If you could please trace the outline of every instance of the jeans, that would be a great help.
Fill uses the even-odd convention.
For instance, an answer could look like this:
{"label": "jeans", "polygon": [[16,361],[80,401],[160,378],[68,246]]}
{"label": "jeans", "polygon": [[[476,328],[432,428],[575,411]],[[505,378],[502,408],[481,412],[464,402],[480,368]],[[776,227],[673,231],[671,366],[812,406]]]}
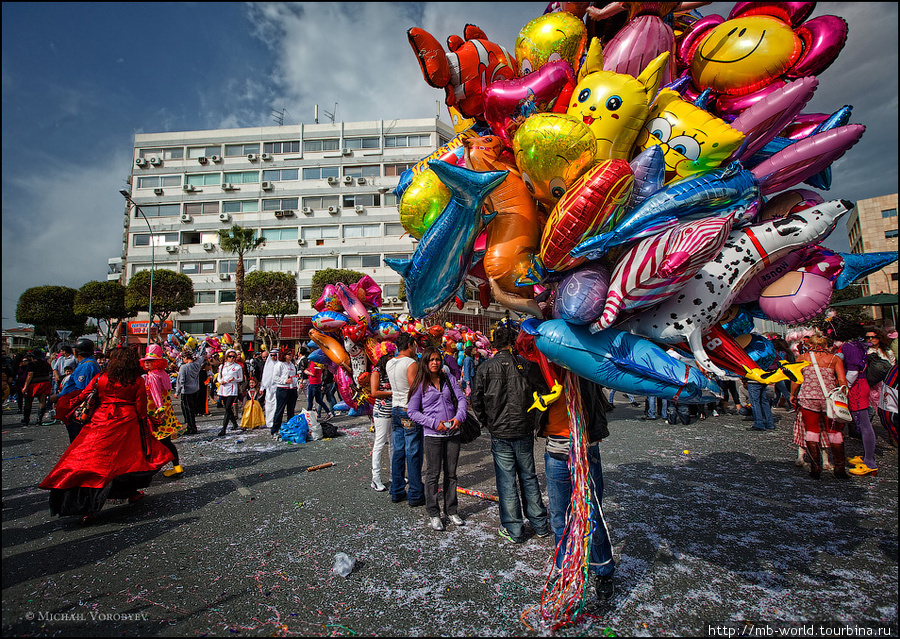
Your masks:
{"label": "jeans", "polygon": [[458,501],[457,488],[457,472],[460,447],[460,435],[455,435],[448,437],[424,437],[424,455],[426,462],[423,477],[426,513],[431,517],[440,517],[441,511],[438,501],[438,483],[443,469],[443,475],[442,486],[443,490],[444,514],[447,516],[457,514]]}
{"label": "jeans", "polygon": [[[595,444],[588,447],[587,453],[591,483],[592,515],[590,524],[593,528],[589,569],[592,574],[605,576],[612,575],[615,570],[610,539],[601,509],[603,490],[603,481],[599,445]],[[566,515],[570,508],[572,492],[572,482],[567,460],[560,460],[545,452],[545,466],[549,504],[550,522],[557,546],[566,534]],[[559,551],[556,556],[557,569],[561,567],[564,551]],[[579,539],[573,543],[580,543]]]}
{"label": "jeans", "polygon": [[[392,407],[392,437],[393,451],[391,461],[391,495],[395,500],[400,498],[406,493],[406,485],[408,477],[410,502],[424,499],[424,488],[422,477],[424,435],[422,426],[417,424],[410,419],[405,408]],[[411,425],[410,429],[404,428],[402,420],[407,420]]]}
{"label": "jeans", "polygon": [[774,393],[774,404],[778,404],[779,400],[783,397],[788,406],[790,403],[790,389],[786,380],[781,380],[773,385]]}
{"label": "jeans", "polygon": [[661,401],[661,407],[659,417],[665,418],[668,412],[668,400],[654,397],[648,397],[648,401],[647,416],[651,419],[656,419],[657,417],[656,409],[658,400]]}
{"label": "jeans", "polygon": [[771,403],[771,401],[767,393],[767,385],[754,382],[748,382],[748,391],[752,411],[754,419],[753,428],[760,430],[770,430],[775,429]]}
{"label": "jeans", "polygon": [[[330,412],[329,407],[323,402],[322,385],[320,384],[309,384],[307,391],[307,410],[311,412],[313,409],[313,405],[314,401],[318,403],[319,407],[324,408],[326,413]],[[321,415],[317,408],[317,415]]]}
{"label": "jeans", "polygon": [[[531,436],[512,439],[492,438],[491,445],[500,510],[500,522],[514,540],[519,542],[524,540],[524,525],[520,491],[525,504],[525,514],[536,532],[543,533],[549,530],[548,512],[543,502],[536,474],[533,446],[535,439]],[[518,476],[519,490],[516,482]]]}
{"label": "jeans", "polygon": [[295,408],[298,392],[296,388],[288,388],[276,387],[276,404],[271,431],[273,435],[279,433],[282,422],[285,409],[287,409],[287,419],[289,420],[295,415]]}
{"label": "jeans", "polygon": [[[615,389],[611,389],[609,396],[609,400],[610,404],[614,404],[614,398],[617,391]],[[634,403],[635,401],[635,397],[628,393],[622,393],[625,395],[629,402]]]}

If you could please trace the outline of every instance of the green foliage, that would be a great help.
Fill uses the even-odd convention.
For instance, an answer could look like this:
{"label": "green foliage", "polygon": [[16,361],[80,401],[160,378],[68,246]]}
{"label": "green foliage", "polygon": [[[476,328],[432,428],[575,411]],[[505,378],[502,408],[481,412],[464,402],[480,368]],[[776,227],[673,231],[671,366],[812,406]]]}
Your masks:
{"label": "green foliage", "polygon": [[[824,312],[802,323],[802,325],[815,328],[824,334],[828,331],[833,320],[827,316],[832,309],[837,315],[840,321],[847,323],[862,323],[871,322],[872,318],[868,311],[869,306],[845,306],[834,309],[827,308]],[[858,298],[862,296],[861,286],[849,286],[843,289],[834,291],[832,297],[831,304]]]}
{"label": "green foliage", "polygon": [[285,273],[279,272],[271,272],[255,271],[246,275],[245,282],[245,313],[262,318],[269,316],[275,317],[296,314],[298,310],[298,303],[296,278]]}
{"label": "green foliage", "polygon": [[85,323],[88,316],[74,312],[74,306],[75,298],[78,290],[61,286],[41,286],[31,288],[23,292],[19,299],[16,310],[16,322],[34,325],[36,335],[40,335],[46,338],[48,345],[54,345],[58,340],[57,330],[71,330],[74,336],[83,334]]}
{"label": "green foliage", "polygon": [[312,277],[310,306],[314,308],[316,302],[321,296],[325,286],[328,284],[335,284],[341,282],[349,285],[356,282],[366,274],[357,271],[346,269],[323,269],[315,273]]}
{"label": "green foliage", "polygon": [[[192,280],[186,275],[165,269],[158,269],[153,271],[153,295],[152,304],[153,316],[161,323],[168,319],[172,313],[180,313],[194,306],[194,294]],[[148,270],[139,272],[132,276],[126,288],[125,305],[129,312],[135,313],[149,310],[151,272]]]}
{"label": "green foliage", "polygon": [[265,243],[265,237],[255,237],[255,230],[239,226],[235,224],[228,230],[222,230],[218,231],[220,247],[224,251],[237,255],[237,264],[235,272],[235,307],[234,336],[237,348],[242,349],[245,285],[244,254],[257,249]]}
{"label": "green foliage", "polygon": [[[75,297],[74,306],[75,312],[94,318],[105,324],[103,344],[108,344],[117,325],[121,321],[137,314],[125,305],[126,287],[117,281],[92,281],[83,285],[78,291]],[[100,332],[100,326],[95,329]]]}

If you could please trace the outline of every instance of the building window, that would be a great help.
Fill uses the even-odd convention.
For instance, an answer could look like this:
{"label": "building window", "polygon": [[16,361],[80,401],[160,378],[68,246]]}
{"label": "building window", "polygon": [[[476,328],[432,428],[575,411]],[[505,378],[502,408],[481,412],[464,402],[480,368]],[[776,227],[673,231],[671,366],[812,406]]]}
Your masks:
{"label": "building window", "polygon": [[183,262],[181,265],[181,272],[184,274],[193,275],[210,274],[214,274],[216,270],[216,264],[213,260],[208,262]]}
{"label": "building window", "polygon": [[211,214],[218,214],[219,210],[219,202],[207,202],[185,203],[184,206],[184,213],[192,215]]}
{"label": "building window", "polygon": [[177,187],[182,185],[181,176],[177,175],[161,175],[159,176],[149,176],[139,177],[137,188],[140,189],[146,189],[168,187]]}
{"label": "building window", "polygon": [[407,170],[413,167],[416,163],[410,162],[412,163],[402,163],[384,164],[384,174],[386,177],[395,176],[399,176]]}
{"label": "building window", "polygon": [[273,259],[260,259],[260,270],[266,272],[280,272],[295,271],[297,268],[297,258],[277,258]]}
{"label": "building window", "polygon": [[346,239],[372,237],[381,237],[381,224],[363,224],[361,225],[343,225],[343,237]]}
{"label": "building window", "polygon": [[[154,246],[173,245],[179,245],[179,235],[176,231],[175,233],[170,233],[154,234],[152,243]],[[150,246],[151,242],[150,238],[150,234],[135,234],[133,237],[133,246]]]}
{"label": "building window", "polygon": [[311,140],[305,140],[303,144],[304,151],[308,152],[337,151],[339,148],[339,140],[335,138],[333,139]]}
{"label": "building window", "polygon": [[259,212],[259,204],[258,200],[241,200],[237,201],[223,201],[223,212],[230,213],[242,213]]}
{"label": "building window", "polygon": [[338,196],[315,196],[311,197],[303,197],[303,206],[308,208],[317,209],[326,209],[331,206],[335,207],[339,206],[340,201]]}
{"label": "building window", "polygon": [[221,173],[204,173],[202,174],[196,174],[186,175],[186,184],[194,186],[202,186],[219,185],[221,180]]}
{"label": "building window", "polygon": [[395,297],[399,297],[400,293],[400,284],[389,284],[383,286],[383,295],[388,298]]}
{"label": "building window", "polygon": [[224,183],[241,184],[259,183],[259,171],[244,171],[242,172],[232,172],[224,174]]}
{"label": "building window", "polygon": [[323,256],[321,257],[307,257],[301,258],[301,270],[310,270],[315,271],[330,268],[338,268],[338,260],[337,256]]}
{"label": "building window", "polygon": [[216,293],[213,291],[195,291],[194,298],[195,304],[212,304],[216,302]]}
{"label": "building window", "polygon": [[174,147],[170,148],[141,149],[138,155],[142,158],[158,157],[164,160],[178,160],[183,159],[184,153],[184,147]]}
{"label": "building window", "polygon": [[298,205],[298,198],[277,198],[275,199],[269,199],[263,200],[263,211],[289,210],[296,210]]}
{"label": "building window", "polygon": [[181,331],[193,334],[215,333],[215,324],[214,320],[204,320],[202,321],[179,321],[179,327]]}
{"label": "building window", "polygon": [[188,147],[188,159],[196,159],[202,157],[208,158],[217,155],[221,155],[221,146]]}
{"label": "building window", "polygon": [[426,146],[431,146],[431,138],[429,134],[424,134],[422,135],[410,135],[388,136],[385,137],[385,148],[413,147]]}
{"label": "building window", "polygon": [[343,268],[376,268],[381,266],[381,256],[376,254],[377,255],[347,255],[343,256]]}
{"label": "building window", "polygon": [[219,292],[219,303],[234,303],[236,299],[236,291],[232,290],[223,290]]}
{"label": "building window", "polygon": [[300,141],[284,141],[282,142],[272,142],[264,143],[263,148],[264,153],[276,154],[289,153],[298,153],[300,150]]}
{"label": "building window", "polygon": [[898,236],[898,229],[892,229],[885,231],[885,238],[888,239],[893,238],[897,238]]}
{"label": "building window", "polygon": [[380,177],[381,172],[380,169],[380,165],[368,165],[346,166],[344,168],[344,175],[356,178],[363,177]]}
{"label": "building window", "polygon": [[329,177],[337,178],[341,174],[338,166],[324,166],[322,167],[311,167],[303,169],[303,180],[327,179]]}
{"label": "building window", "polygon": [[[140,209],[146,217],[157,217],[178,216],[180,213],[180,204],[168,204],[166,205],[141,205]],[[136,206],[135,211],[135,217],[140,217]]]}
{"label": "building window", "polygon": [[364,137],[362,138],[354,138],[344,139],[343,144],[345,148],[357,150],[380,149],[380,139],[377,137]]}
{"label": "building window", "polygon": [[897,215],[897,209],[895,208],[890,208],[892,209],[882,210],[882,217],[885,218],[896,217]]}
{"label": "building window", "polygon": [[392,192],[388,192],[383,195],[383,206],[397,206],[398,200],[397,196]]}
{"label": "building window", "polygon": [[899,273],[895,272],[891,274],[891,280],[897,282],[900,277],[898,277]]}
{"label": "building window", "polygon": [[406,230],[401,223],[391,222],[389,223],[385,223],[385,228],[384,232],[385,236],[401,236],[405,234]]}
{"label": "building window", "polygon": [[327,239],[340,239],[339,226],[303,226],[301,229],[302,238],[308,241]]}
{"label": "building window", "polygon": [[384,254],[385,259],[404,260],[409,260],[412,256],[408,253],[402,253],[398,254]]}
{"label": "building window", "polygon": [[343,195],[343,207],[353,207],[357,205],[371,207],[376,206],[380,206],[381,199],[379,194],[357,194],[353,195]]}
{"label": "building window", "polygon": [[264,170],[262,177],[263,181],[295,181],[299,179],[298,174],[298,169],[274,169],[270,170]]}
{"label": "building window", "polygon": [[311,287],[299,287],[299,301],[309,301],[311,298]]}
{"label": "building window", "polygon": [[274,228],[262,229],[262,236],[268,241],[275,241],[294,240],[298,239],[298,227],[283,227],[281,228]]}
{"label": "building window", "polygon": [[150,263],[132,264],[132,275],[136,274],[143,271],[156,270],[177,270],[177,263],[160,263],[158,262],[154,265]]}
{"label": "building window", "polygon": [[232,157],[245,156],[251,154],[259,154],[259,146],[258,142],[253,144],[243,144],[225,145],[225,157]]}
{"label": "building window", "polygon": [[[214,231],[210,232],[187,231],[181,233],[181,244],[185,245],[209,243],[218,244],[218,233]],[[216,272],[214,266],[212,272]]]}
{"label": "building window", "polygon": [[[218,264],[218,271],[220,274],[227,273],[235,273],[238,259],[229,259],[227,260],[220,260]],[[246,259],[245,257],[244,262],[245,273],[250,267],[256,265],[256,259]]]}

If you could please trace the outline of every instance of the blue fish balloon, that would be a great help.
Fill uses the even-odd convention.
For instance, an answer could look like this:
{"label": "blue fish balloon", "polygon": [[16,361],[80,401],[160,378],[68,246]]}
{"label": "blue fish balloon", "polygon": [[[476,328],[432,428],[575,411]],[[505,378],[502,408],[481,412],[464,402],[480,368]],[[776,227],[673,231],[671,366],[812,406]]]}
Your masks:
{"label": "blue fish balloon", "polygon": [[410,314],[416,318],[422,318],[442,307],[458,292],[471,265],[475,241],[483,226],[496,214],[482,215],[482,206],[487,196],[506,178],[508,171],[476,172],[440,161],[431,161],[428,165],[451,191],[451,199],[444,210],[422,237],[410,260],[385,259],[385,263],[403,277]]}
{"label": "blue fish balloon", "polygon": [[837,253],[844,260],[844,266],[834,283],[834,290],[842,290],[854,282],[875,272],[898,260],[898,254],[894,251],[878,252],[857,254]]}

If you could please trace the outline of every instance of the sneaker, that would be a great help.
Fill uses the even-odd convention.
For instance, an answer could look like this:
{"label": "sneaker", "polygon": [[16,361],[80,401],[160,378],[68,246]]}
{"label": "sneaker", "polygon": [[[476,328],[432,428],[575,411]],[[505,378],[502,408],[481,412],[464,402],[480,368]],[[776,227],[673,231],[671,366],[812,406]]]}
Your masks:
{"label": "sneaker", "polygon": [[440,517],[433,516],[435,517],[430,517],[430,526],[433,530],[438,531],[444,531],[444,525]]}
{"label": "sneaker", "polygon": [[719,416],[719,412],[715,410],[712,411],[712,415],[713,417],[717,417]]}
{"label": "sneaker", "polygon": [[511,535],[503,526],[500,526],[498,530],[498,534],[503,538],[511,543],[518,544],[522,541],[518,541],[514,538]]}
{"label": "sneaker", "polygon": [[552,533],[551,529],[547,528],[546,530],[540,531],[535,531],[535,536],[539,537],[540,538],[544,538],[549,537]]}
{"label": "sneaker", "polygon": [[425,505],[425,501],[424,497],[419,499],[410,499],[409,501],[409,505],[411,508],[420,507]]}
{"label": "sneaker", "polygon": [[464,520],[457,514],[450,514],[449,517],[450,522],[457,526],[464,526],[465,524]]}
{"label": "sneaker", "polygon": [[407,500],[407,495],[408,494],[405,493],[398,495],[392,495],[391,499],[393,503],[400,503]]}
{"label": "sneaker", "polygon": [[612,575],[600,576],[598,575],[595,582],[595,590],[598,601],[609,601],[614,595],[614,579]]}
{"label": "sneaker", "polygon": [[633,407],[639,407],[639,404],[636,402],[631,402],[630,406],[631,405]]}
{"label": "sneaker", "polygon": [[373,480],[371,483],[371,488],[377,492],[383,492],[386,490],[386,486],[379,480]]}

